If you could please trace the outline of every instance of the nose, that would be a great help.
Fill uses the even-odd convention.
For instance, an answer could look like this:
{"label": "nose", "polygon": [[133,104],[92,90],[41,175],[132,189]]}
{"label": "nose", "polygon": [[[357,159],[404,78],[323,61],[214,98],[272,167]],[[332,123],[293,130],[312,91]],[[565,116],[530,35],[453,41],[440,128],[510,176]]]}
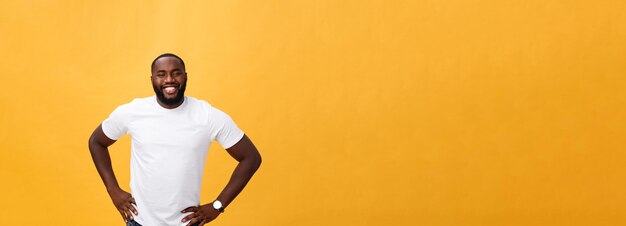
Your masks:
{"label": "nose", "polygon": [[171,74],[167,74],[165,77],[165,81],[166,83],[173,82],[174,80],[174,76]]}

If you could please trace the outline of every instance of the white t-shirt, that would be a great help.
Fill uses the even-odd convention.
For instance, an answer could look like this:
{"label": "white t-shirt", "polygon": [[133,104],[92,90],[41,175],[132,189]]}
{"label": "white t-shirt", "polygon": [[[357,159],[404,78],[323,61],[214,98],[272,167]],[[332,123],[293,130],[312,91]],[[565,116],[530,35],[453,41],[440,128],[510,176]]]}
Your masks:
{"label": "white t-shirt", "polygon": [[217,140],[225,149],[231,147],[241,139],[244,134],[228,115],[204,101],[191,97],[185,97],[183,104],[174,109],[167,109],[162,107],[157,103],[156,96],[144,98],[138,98],[126,104],[117,107],[102,124],[103,133],[111,139],[116,140],[126,133],[132,137],[131,146],[130,186],[132,194],[136,201],[138,214],[134,219],[140,224],[150,226],[164,226],[187,225],[180,220],[189,213],[182,214],[180,211],[187,207],[199,205],[201,183],[206,156],[212,140]]}

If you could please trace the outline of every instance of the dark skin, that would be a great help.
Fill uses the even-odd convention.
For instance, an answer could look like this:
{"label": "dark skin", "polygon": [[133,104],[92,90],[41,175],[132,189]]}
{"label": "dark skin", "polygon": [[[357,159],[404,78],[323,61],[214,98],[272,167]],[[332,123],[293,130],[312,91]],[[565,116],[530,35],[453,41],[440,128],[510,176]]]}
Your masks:
{"label": "dark skin", "polygon": [[[116,142],[105,135],[100,124],[94,131],[89,139],[89,147],[94,163],[101,178],[104,183],[108,193],[117,209],[120,213],[125,222],[134,219],[134,216],[139,214],[135,206],[135,201],[131,194],[120,188],[112,168],[108,147]],[[259,167],[262,160],[258,151],[250,139],[245,134],[240,141],[226,150],[238,162],[228,183],[217,198],[226,207],[232,202],[243,189]],[[151,79],[154,87],[161,89],[165,87],[177,86],[179,88],[173,93],[164,93],[165,98],[175,98],[176,94],[181,91],[180,86],[186,82],[187,73],[181,63],[176,58],[170,57],[163,57],[156,61],[155,66],[152,71]],[[210,222],[218,217],[222,213],[212,207],[212,202],[207,204],[196,206],[191,206],[181,210],[181,213],[189,213],[181,222],[187,222],[189,226],[195,224],[202,225]],[[169,105],[162,102],[158,101],[161,106],[165,108],[175,108],[181,105],[184,100]]]}
{"label": "dark skin", "polygon": [[[155,63],[154,68],[151,69],[152,73],[151,77],[151,81],[155,92],[159,92],[163,93],[165,99],[172,100],[176,99],[176,97],[181,91],[183,84],[186,84],[187,78],[187,74],[185,68],[179,60],[173,57],[165,57],[158,59]],[[181,105],[184,101],[184,99],[181,99],[173,103],[169,104],[163,101],[159,98],[157,98],[158,103],[163,107],[169,109],[173,109]],[[170,94],[164,91],[168,87],[175,87],[175,93]]]}

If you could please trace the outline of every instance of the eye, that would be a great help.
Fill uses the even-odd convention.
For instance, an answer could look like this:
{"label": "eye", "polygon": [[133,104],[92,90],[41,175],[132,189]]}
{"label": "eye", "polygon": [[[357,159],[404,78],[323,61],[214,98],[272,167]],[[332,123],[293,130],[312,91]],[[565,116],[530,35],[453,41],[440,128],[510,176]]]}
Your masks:
{"label": "eye", "polygon": [[157,73],[156,76],[160,78],[164,77],[165,75],[165,73]]}
{"label": "eye", "polygon": [[183,73],[179,71],[175,71],[174,73],[173,71],[173,76],[174,76],[178,77],[183,75]]}

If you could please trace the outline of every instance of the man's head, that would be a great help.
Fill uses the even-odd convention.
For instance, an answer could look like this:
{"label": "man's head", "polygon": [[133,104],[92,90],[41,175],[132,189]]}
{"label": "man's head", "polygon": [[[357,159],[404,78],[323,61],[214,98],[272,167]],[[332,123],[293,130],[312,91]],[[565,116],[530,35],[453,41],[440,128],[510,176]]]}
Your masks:
{"label": "man's head", "polygon": [[180,57],[170,53],[159,55],[152,63],[151,68],[151,79],[154,90],[160,104],[167,108],[174,108],[179,106],[183,102],[185,89],[186,89],[187,75],[184,62]]}

